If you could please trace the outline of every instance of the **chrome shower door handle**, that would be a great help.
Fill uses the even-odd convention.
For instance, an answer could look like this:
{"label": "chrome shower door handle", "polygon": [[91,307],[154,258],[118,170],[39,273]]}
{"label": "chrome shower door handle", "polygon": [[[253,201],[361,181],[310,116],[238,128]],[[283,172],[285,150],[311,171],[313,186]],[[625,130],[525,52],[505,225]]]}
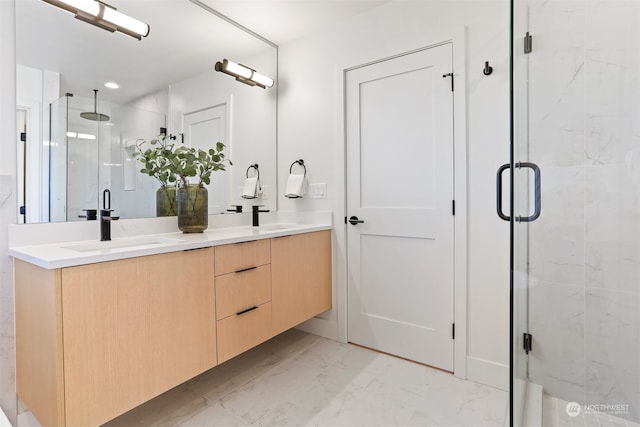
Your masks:
{"label": "chrome shower door handle", "polygon": [[[534,171],[534,211],[532,215],[524,217],[518,216],[513,219],[517,222],[532,222],[539,218],[541,211],[541,175],[539,167],[535,163],[529,162],[519,162],[514,164],[514,168],[528,168]],[[496,176],[496,208],[498,216],[505,221],[510,221],[511,217],[505,214],[502,210],[502,176],[505,170],[510,169],[510,164],[504,164],[498,168]]]}

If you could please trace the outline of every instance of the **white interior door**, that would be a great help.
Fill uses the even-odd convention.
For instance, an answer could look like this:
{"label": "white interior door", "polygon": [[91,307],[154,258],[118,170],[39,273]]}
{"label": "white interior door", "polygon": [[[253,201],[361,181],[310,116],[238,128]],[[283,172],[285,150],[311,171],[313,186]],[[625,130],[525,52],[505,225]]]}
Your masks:
{"label": "white interior door", "polygon": [[447,44],[348,71],[346,76],[347,176],[347,211],[349,217],[357,217],[362,223],[348,224],[348,338],[351,342],[447,370],[453,371],[454,271],[454,221],[452,207],[454,197],[453,92],[450,77],[445,75],[452,72],[452,44]]}
{"label": "white interior door", "polygon": [[[227,103],[183,115],[183,126],[186,145],[207,151],[214,146],[219,141],[225,144],[225,155],[227,158],[230,149],[227,131]],[[228,171],[216,171],[211,176],[211,184],[207,185],[208,193],[209,214],[212,214],[224,212],[229,204],[229,184]]]}

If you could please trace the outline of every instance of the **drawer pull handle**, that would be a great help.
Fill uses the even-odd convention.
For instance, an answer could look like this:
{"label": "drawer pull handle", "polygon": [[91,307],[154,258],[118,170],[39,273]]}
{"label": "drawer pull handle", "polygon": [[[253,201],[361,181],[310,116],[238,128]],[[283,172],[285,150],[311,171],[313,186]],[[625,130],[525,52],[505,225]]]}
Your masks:
{"label": "drawer pull handle", "polygon": [[259,308],[258,306],[254,306],[254,307],[249,308],[241,311],[235,314],[239,316],[246,313],[254,310]]}
{"label": "drawer pull handle", "polygon": [[259,267],[255,266],[252,266],[254,267],[250,267],[242,269],[235,271],[235,273],[240,273],[256,269]]}

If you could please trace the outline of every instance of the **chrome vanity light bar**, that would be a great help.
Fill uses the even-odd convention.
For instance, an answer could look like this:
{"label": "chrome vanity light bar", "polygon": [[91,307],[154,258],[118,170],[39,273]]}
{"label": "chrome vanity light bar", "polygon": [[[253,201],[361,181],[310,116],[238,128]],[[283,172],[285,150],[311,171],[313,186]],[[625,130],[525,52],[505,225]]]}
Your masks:
{"label": "chrome vanity light bar", "polygon": [[94,0],[42,0],[45,2],[69,12],[73,14],[78,19],[106,30],[112,32],[118,31],[140,40],[144,37],[148,36],[150,29],[149,25],[143,22],[117,11],[115,8],[105,3]]}
{"label": "chrome vanity light bar", "polygon": [[258,86],[264,89],[267,87],[272,87],[274,83],[273,79],[256,72],[256,71],[244,65],[235,63],[224,58],[222,62],[218,61],[215,65],[215,70],[232,76],[236,78],[236,80],[251,86]]}

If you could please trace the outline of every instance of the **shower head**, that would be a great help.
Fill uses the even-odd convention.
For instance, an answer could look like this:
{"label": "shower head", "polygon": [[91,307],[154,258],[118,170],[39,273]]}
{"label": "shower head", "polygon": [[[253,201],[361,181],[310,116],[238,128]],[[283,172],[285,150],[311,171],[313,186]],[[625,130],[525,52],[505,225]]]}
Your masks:
{"label": "shower head", "polygon": [[97,112],[97,94],[98,90],[94,88],[94,111],[90,112],[84,112],[80,113],[80,116],[85,119],[93,121],[109,121],[111,116]]}
{"label": "shower head", "polygon": [[95,121],[109,121],[111,117],[105,114],[94,112],[81,112],[80,116],[85,119]]}

